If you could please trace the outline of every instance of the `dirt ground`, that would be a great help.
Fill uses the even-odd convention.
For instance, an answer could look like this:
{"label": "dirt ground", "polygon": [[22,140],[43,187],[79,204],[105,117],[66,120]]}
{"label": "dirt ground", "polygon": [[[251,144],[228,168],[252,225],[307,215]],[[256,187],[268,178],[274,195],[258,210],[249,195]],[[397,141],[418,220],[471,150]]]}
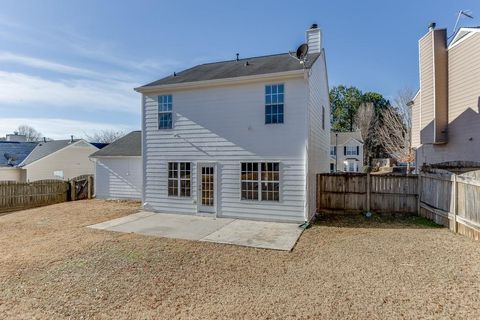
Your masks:
{"label": "dirt ground", "polygon": [[295,319],[440,319],[453,318],[480,319],[480,243],[431,225],[420,218],[398,220],[352,218],[322,219],[303,234],[292,253],[200,242],[195,242],[117,233],[90,229],[85,226],[119,217],[138,210],[138,203],[89,200],[66,203],[8,214],[0,217],[0,317],[10,319],[64,319]]}

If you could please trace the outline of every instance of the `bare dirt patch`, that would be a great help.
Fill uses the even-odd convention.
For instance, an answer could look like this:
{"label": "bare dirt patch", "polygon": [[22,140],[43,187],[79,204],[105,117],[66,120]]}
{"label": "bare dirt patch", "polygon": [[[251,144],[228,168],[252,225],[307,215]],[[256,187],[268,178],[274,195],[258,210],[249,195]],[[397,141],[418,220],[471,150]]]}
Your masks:
{"label": "bare dirt patch", "polygon": [[136,211],[139,204],[91,200],[66,203],[14,213],[0,217],[0,313],[3,318],[22,318],[177,319],[312,319],[461,318],[480,319],[480,244],[442,228],[436,228],[420,219],[374,219],[367,221],[360,217],[350,217],[322,219],[304,233],[292,253],[208,243],[186,241],[94,230],[84,226],[116,218]]}

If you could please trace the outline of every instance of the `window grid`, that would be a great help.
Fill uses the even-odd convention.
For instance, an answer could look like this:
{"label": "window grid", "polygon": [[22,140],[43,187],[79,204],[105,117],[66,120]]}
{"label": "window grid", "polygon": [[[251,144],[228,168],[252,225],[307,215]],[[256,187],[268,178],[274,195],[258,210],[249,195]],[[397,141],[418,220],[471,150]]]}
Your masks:
{"label": "window grid", "polygon": [[355,146],[346,146],[345,153],[345,155],[358,155],[357,151],[357,147]]}
{"label": "window grid", "polygon": [[284,84],[275,84],[273,85],[267,85],[265,88],[265,123],[267,124],[284,123]]}
{"label": "window grid", "polygon": [[212,167],[202,167],[202,177],[201,175],[202,181],[201,180],[202,186],[202,188],[201,193],[202,191],[201,201],[202,205],[209,206],[214,206],[214,168]]}
{"label": "window grid", "polygon": [[172,109],[173,105],[172,100],[172,95],[161,95],[163,96],[158,96],[158,125],[159,129],[171,129],[172,127],[173,122],[172,120],[173,116]]}
{"label": "window grid", "polygon": [[168,196],[190,197],[191,193],[191,164],[187,162],[168,162]]}
{"label": "window grid", "polygon": [[335,156],[336,154],[336,146],[331,146],[330,149],[330,154],[331,156]]}
{"label": "window grid", "polygon": [[241,200],[279,201],[279,179],[280,181],[279,172],[279,163],[275,162],[264,162],[260,163],[252,162],[248,162],[244,163],[241,163]]}
{"label": "window grid", "polygon": [[248,162],[250,163],[241,163],[241,200],[258,200],[258,163]]}

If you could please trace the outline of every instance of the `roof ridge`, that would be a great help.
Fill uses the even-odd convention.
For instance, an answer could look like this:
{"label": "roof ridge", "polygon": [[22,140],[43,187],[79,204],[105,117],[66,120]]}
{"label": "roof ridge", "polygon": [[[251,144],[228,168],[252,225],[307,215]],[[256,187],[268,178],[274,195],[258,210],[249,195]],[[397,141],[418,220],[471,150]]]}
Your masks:
{"label": "roof ridge", "polygon": [[[290,53],[288,52],[284,52],[286,53],[280,53],[264,55],[255,56],[243,58],[239,58],[238,60],[234,59],[228,60],[223,60],[211,62],[208,62],[200,64],[198,65],[205,65],[221,63],[230,62],[236,62],[245,61],[249,59],[253,59],[270,57],[275,56],[286,55]],[[196,66],[198,66],[197,64]]]}

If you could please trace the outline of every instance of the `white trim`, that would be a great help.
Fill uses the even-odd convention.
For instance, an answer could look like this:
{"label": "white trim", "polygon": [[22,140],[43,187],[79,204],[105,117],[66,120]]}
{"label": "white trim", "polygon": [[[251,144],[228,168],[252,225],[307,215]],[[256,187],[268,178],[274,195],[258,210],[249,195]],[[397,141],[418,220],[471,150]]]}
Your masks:
{"label": "white trim", "polygon": [[93,158],[93,159],[97,158],[108,159],[114,159],[129,158],[142,158],[141,154],[140,156],[89,156],[89,158]]}
{"label": "white trim", "polygon": [[143,93],[160,93],[170,91],[184,90],[201,88],[213,86],[217,86],[237,84],[241,84],[251,82],[258,82],[273,81],[283,79],[287,79],[296,78],[304,75],[305,71],[304,69],[282,72],[240,77],[198,81],[173,84],[168,84],[155,86],[134,88],[135,91]]}
{"label": "white trim", "polygon": [[[90,143],[83,139],[81,139],[73,143],[69,144],[64,147],[57,150],[51,153],[32,162],[28,164],[24,165],[22,165],[28,158],[28,157],[23,160],[18,166],[24,168],[29,168],[27,167],[39,161],[49,157],[63,150],[67,149],[67,148],[77,144],[77,143],[84,142],[86,143],[97,150],[99,150],[100,149],[96,147]],[[39,146],[37,144],[37,146],[35,148]],[[31,152],[29,155],[30,156]]]}
{"label": "white trim", "polygon": [[[469,38],[475,34],[475,33],[480,32],[480,28],[460,28],[455,35],[455,36],[448,46],[447,49],[448,50],[459,44]],[[463,32],[464,32],[468,33],[461,36],[459,35]]]}
{"label": "white trim", "polygon": [[[201,215],[212,216],[216,217],[218,213],[218,196],[220,193],[218,189],[218,181],[217,162],[212,162],[206,161],[208,162],[196,162],[196,171],[197,175],[196,182],[196,187],[197,193],[196,191],[197,198],[196,196],[197,204],[197,215]],[[202,175],[201,168],[204,167],[213,167],[213,184],[214,182],[213,189],[214,187],[213,194],[214,200],[213,207],[202,205]]]}

